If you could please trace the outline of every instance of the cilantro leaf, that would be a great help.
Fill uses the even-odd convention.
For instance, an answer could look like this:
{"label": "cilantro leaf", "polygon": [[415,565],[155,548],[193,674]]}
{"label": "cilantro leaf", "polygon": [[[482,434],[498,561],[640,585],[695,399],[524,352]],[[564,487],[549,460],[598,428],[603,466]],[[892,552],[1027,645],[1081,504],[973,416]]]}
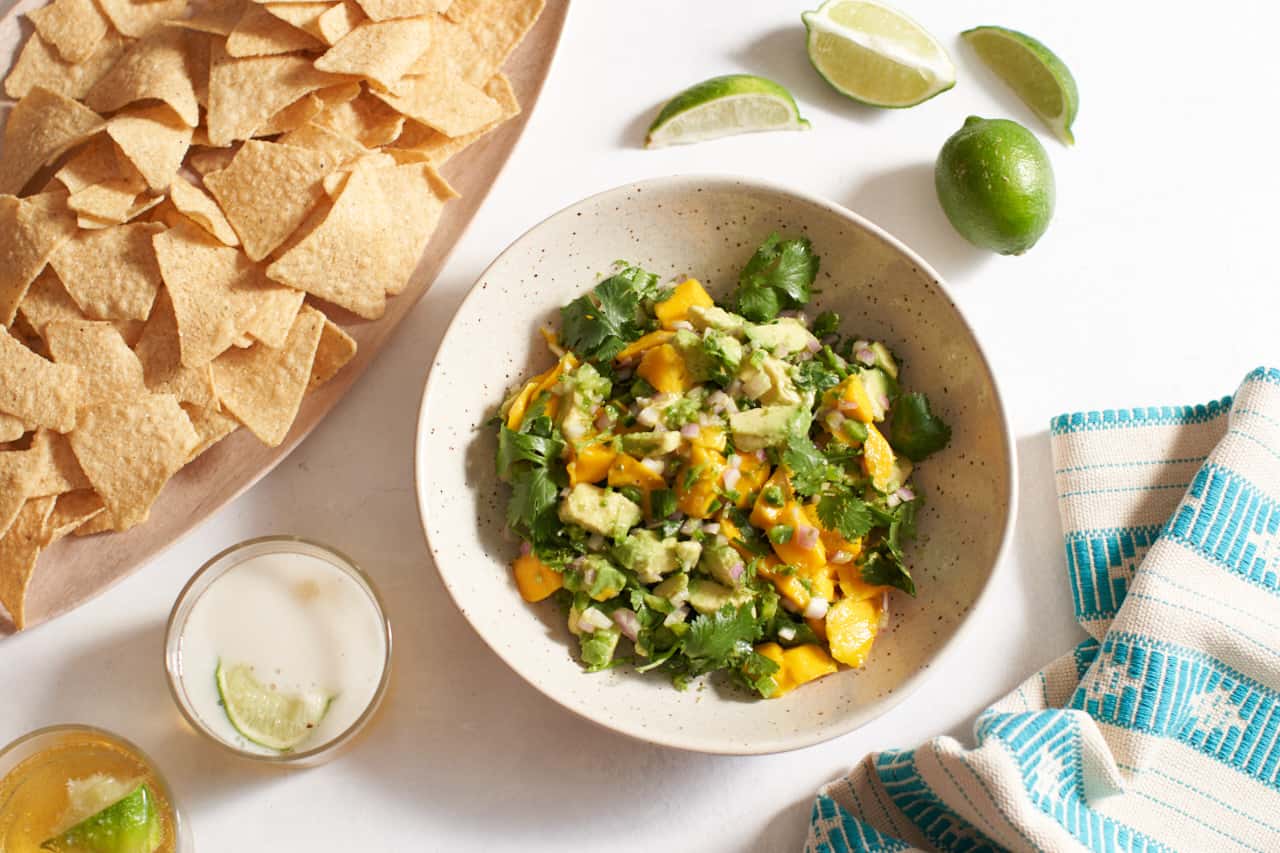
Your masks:
{"label": "cilantro leaf", "polygon": [[702,614],[692,621],[683,641],[683,649],[690,666],[690,676],[722,668],[735,666],[752,653],[752,644],[761,634],[750,603],[735,609],[732,604],[727,604],[715,614]]}
{"label": "cilantro leaf", "polygon": [[828,310],[820,313],[815,320],[812,326],[811,331],[814,336],[819,338],[823,338],[835,333],[839,327],[840,319],[840,315],[836,312]]}
{"label": "cilantro leaf", "polygon": [[763,322],[773,319],[782,308],[799,308],[808,303],[811,297],[811,288],[819,267],[819,258],[814,254],[809,240],[805,237],[786,239],[775,233],[770,236],[757,250],[740,273],[738,290],[735,301],[738,312],[753,322]]}
{"label": "cilantro leaf", "polygon": [[644,334],[639,319],[640,301],[656,281],[656,277],[638,268],[630,267],[598,284],[592,292],[574,300],[561,309],[563,341],[569,348],[585,360],[608,362],[630,342]]}
{"label": "cilantro leaf", "polygon": [[802,391],[812,390],[819,394],[839,384],[843,380],[843,375],[818,359],[812,359],[800,364],[793,379],[797,388]]}
{"label": "cilantro leaf", "polygon": [[900,556],[896,556],[885,548],[871,552],[861,566],[861,576],[865,582],[874,585],[892,586],[901,590],[915,597],[916,593],[914,581]]}
{"label": "cilantro leaf", "polygon": [[783,464],[791,471],[791,483],[796,493],[806,496],[814,494],[827,482],[840,480],[843,475],[839,468],[833,465],[806,434],[797,432],[791,435],[782,454]]}
{"label": "cilantro leaf", "polygon": [[528,462],[540,467],[547,465],[549,461],[558,457],[563,449],[564,443],[553,435],[539,435],[523,432],[515,432],[504,425],[500,427],[496,460],[497,469],[500,479],[511,481],[514,467],[521,462]]}
{"label": "cilantro leaf", "polygon": [[845,539],[855,540],[866,535],[873,527],[873,518],[867,504],[847,489],[841,489],[831,494],[825,495],[819,500],[817,510],[819,519],[826,529],[838,531]]}
{"label": "cilantro leaf", "polygon": [[558,489],[546,467],[533,467],[516,473],[512,481],[513,489],[507,512],[508,525],[517,530],[523,532],[537,542],[553,538],[560,524],[555,508]]}
{"label": "cilantro leaf", "polygon": [[773,676],[780,670],[780,666],[772,660],[758,653],[753,651],[742,664],[738,673],[744,683],[765,698],[769,698],[777,692],[779,686]]}
{"label": "cilantro leaf", "polygon": [[917,392],[900,397],[893,409],[893,418],[890,431],[889,441],[894,450],[916,463],[946,446],[951,436],[951,428],[939,418],[931,413],[928,399],[924,394]]}

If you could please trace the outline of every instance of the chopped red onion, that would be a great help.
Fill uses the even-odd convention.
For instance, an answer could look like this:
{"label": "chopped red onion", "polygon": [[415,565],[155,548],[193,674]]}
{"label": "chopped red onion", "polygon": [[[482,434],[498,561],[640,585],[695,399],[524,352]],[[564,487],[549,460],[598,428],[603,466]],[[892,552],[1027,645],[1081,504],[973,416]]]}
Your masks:
{"label": "chopped red onion", "polygon": [[686,604],[681,603],[670,613],[665,618],[663,624],[668,627],[683,622],[689,613],[689,609]]}
{"label": "chopped red onion", "polygon": [[646,457],[640,460],[641,465],[650,471],[660,476],[662,475],[665,469],[665,465],[663,461],[659,459]]}
{"label": "chopped red onion", "polygon": [[735,583],[740,580],[745,570],[745,566],[743,562],[739,561],[729,567],[727,571],[729,576]]}
{"label": "chopped red onion", "polygon": [[720,524],[716,522],[710,522],[703,525],[703,531],[710,535],[717,535],[720,531]]}
{"label": "chopped red onion", "polygon": [[895,493],[887,496],[886,501],[887,507],[891,509],[899,506],[902,502],[900,497]]}
{"label": "chopped red onion", "polygon": [[584,573],[583,580],[588,586],[593,584],[597,574],[595,569],[591,568]]}
{"label": "chopped red onion", "polygon": [[741,472],[738,468],[730,467],[724,471],[723,477],[723,481],[725,488],[731,490],[735,489],[741,478]]}
{"label": "chopped red onion", "polygon": [[853,401],[842,399],[837,400],[837,408],[839,412],[848,415],[854,414],[857,410],[857,404]]}
{"label": "chopped red onion", "polygon": [[863,348],[855,352],[855,357],[858,361],[867,366],[873,366],[875,363],[875,354],[869,349]]}
{"label": "chopped red onion", "polygon": [[755,456],[758,462],[762,463],[767,462],[768,457],[766,453],[763,449],[759,449],[755,451]]}
{"label": "chopped red onion", "polygon": [[832,410],[824,418],[825,425],[834,433],[839,431],[846,418],[844,414],[837,410]]}
{"label": "chopped red onion", "polygon": [[784,625],[778,629],[778,637],[784,641],[789,642],[795,639],[796,633],[795,627],[791,625]]}
{"label": "chopped red onion", "polygon": [[695,327],[688,320],[677,320],[672,323],[671,326],[673,330],[695,331]]}
{"label": "chopped red onion", "polygon": [[604,536],[598,533],[594,533],[588,538],[587,542],[588,548],[593,551],[598,551],[602,550],[605,544],[605,540]]}
{"label": "chopped red onion", "polygon": [[883,409],[888,410],[891,404],[889,397],[886,395],[882,394],[879,399],[880,404]]}
{"label": "chopped red onion", "polygon": [[619,628],[624,636],[630,640],[635,641],[638,635],[640,628],[640,624],[637,616],[635,612],[627,608],[620,608],[612,612],[612,620]]}
{"label": "chopped red onion", "polygon": [[639,424],[646,427],[652,427],[657,425],[660,419],[660,415],[657,409],[652,406],[647,406],[640,411],[636,419]]}
{"label": "chopped red onion", "polygon": [[683,437],[690,439],[695,439],[700,436],[701,430],[699,424],[690,422],[681,427],[680,432]]}
{"label": "chopped red onion", "polygon": [[614,424],[614,420],[608,409],[602,409],[595,419],[594,423],[598,431],[605,431],[611,428]]}
{"label": "chopped red onion", "polygon": [[682,525],[680,529],[681,533],[687,536],[691,536],[696,531],[700,528],[700,520],[691,518],[686,520]]}
{"label": "chopped red onion", "polygon": [[819,540],[819,532],[818,528],[808,525],[799,525],[795,532],[795,541],[799,548],[808,550],[814,548],[817,544]]}
{"label": "chopped red onion", "polygon": [[830,562],[834,564],[841,565],[849,563],[853,559],[853,555],[849,552],[844,550],[838,550],[830,557]]}
{"label": "chopped red onion", "polygon": [[916,498],[914,491],[908,486],[903,486],[897,490],[896,495],[903,502],[908,502]]}
{"label": "chopped red onion", "polygon": [[734,398],[738,396],[741,392],[742,384],[739,380],[735,379],[730,384],[727,389],[727,396]]}
{"label": "chopped red onion", "polygon": [[679,510],[675,510],[670,517],[671,520],[678,521],[683,521],[685,518],[685,514]]}
{"label": "chopped red onion", "polygon": [[815,338],[810,338],[806,343],[805,349],[810,353],[817,353],[821,348],[821,343]]}
{"label": "chopped red onion", "polygon": [[520,547],[520,556],[527,556],[531,553],[532,549],[531,544],[527,541],[522,541]]}
{"label": "chopped red onion", "polygon": [[742,460],[742,457],[736,453],[731,453],[727,458],[727,464],[729,468],[734,469],[740,468]]}
{"label": "chopped red onion", "polygon": [[603,630],[613,627],[613,622],[608,616],[594,606],[584,609],[578,619],[578,628],[587,633],[592,633],[596,630]]}
{"label": "chopped red onion", "polygon": [[820,596],[813,596],[804,610],[803,614],[806,619],[820,619],[826,616],[829,606],[829,602],[824,598]]}
{"label": "chopped red onion", "polygon": [[575,418],[566,418],[561,425],[562,431],[566,438],[572,441],[576,441],[582,438],[586,432],[586,427],[579,421]]}
{"label": "chopped red onion", "polygon": [[729,396],[720,390],[716,390],[707,397],[707,402],[711,407],[713,411],[719,412],[723,410],[728,404],[732,402]]}

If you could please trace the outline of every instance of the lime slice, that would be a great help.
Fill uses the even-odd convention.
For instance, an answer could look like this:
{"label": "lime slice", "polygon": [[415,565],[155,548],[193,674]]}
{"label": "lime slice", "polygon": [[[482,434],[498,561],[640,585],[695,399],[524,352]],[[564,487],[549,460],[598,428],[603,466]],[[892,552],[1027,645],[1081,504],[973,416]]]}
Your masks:
{"label": "lime slice", "polygon": [[74,824],[61,834],[42,843],[41,848],[56,853],[151,853],[161,845],[163,832],[154,796],[148,786],[135,781],[123,782],[101,774],[85,779],[68,782],[69,809],[68,822]]}
{"label": "lime slice", "polygon": [[251,742],[281,752],[293,750],[313,733],[328,709],[332,697],[321,693],[285,694],[259,682],[248,665],[238,664],[225,668],[219,660],[215,676],[221,700],[229,720],[235,729]]}
{"label": "lime slice", "polygon": [[979,56],[1036,114],[1066,145],[1074,144],[1071,128],[1078,108],[1078,91],[1073,76],[1065,64],[1041,42],[1023,33],[996,26],[982,26],[962,32],[962,37],[972,46]]}
{"label": "lime slice", "polygon": [[939,42],[912,20],[896,10],[871,0],[829,0],[815,11],[806,12],[801,16],[808,32],[808,57],[818,73],[839,92],[860,102],[877,107],[900,108],[917,105],[955,86],[955,70],[949,55]]}
{"label": "lime slice", "polygon": [[795,100],[787,89],[768,79],[752,75],[738,74],[711,78],[686,89],[666,104],[649,128],[645,147],[653,148],[698,142],[742,133],[781,130],[808,130],[809,122],[800,117]]}

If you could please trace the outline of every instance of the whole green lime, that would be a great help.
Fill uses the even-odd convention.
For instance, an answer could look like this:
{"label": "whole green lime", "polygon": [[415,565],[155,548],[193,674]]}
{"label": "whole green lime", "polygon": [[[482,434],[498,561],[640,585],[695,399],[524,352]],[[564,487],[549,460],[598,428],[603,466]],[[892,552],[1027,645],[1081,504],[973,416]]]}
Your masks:
{"label": "whole green lime", "polygon": [[939,153],[935,167],[935,187],[942,208],[957,231],[974,245],[1007,255],[1019,255],[1030,249],[1046,231],[1052,217],[1055,199],[1055,182],[1047,152],[1035,136],[1026,128],[1014,121],[970,116],[962,127],[947,140]]}

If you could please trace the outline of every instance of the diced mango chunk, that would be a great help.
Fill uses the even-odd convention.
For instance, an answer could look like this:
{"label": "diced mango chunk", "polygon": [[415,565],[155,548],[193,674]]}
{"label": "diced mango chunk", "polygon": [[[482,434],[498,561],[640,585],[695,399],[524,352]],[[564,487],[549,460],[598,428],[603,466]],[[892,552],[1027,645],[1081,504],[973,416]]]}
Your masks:
{"label": "diced mango chunk", "polygon": [[854,373],[845,379],[839,387],[839,399],[847,404],[840,409],[847,415],[865,424],[870,424],[873,420],[874,407],[869,395],[858,373]]}
{"label": "diced mango chunk", "polygon": [[867,424],[868,435],[863,444],[863,467],[866,474],[871,478],[873,487],[882,492],[886,492],[893,481],[895,472],[894,465],[894,453],[888,442],[874,425]]}
{"label": "diced mango chunk", "polygon": [[543,563],[533,552],[519,557],[513,562],[513,571],[518,589],[523,599],[528,602],[536,602],[545,599],[563,587],[563,576]]}
{"label": "diced mango chunk", "polygon": [[656,330],[645,335],[629,344],[615,356],[615,362],[625,362],[637,355],[659,345],[668,343],[674,336],[674,332],[667,330]]}
{"label": "diced mango chunk", "polygon": [[826,628],[831,651],[835,659],[851,667],[858,668],[864,664],[874,642],[878,629],[880,617],[880,607],[878,597],[860,600],[842,599],[831,605],[826,615]]}
{"label": "diced mango chunk", "polygon": [[757,571],[760,576],[772,582],[780,595],[791,603],[796,609],[801,610],[807,607],[812,596],[800,578],[793,570],[784,570],[781,563],[771,555],[758,566]]}
{"label": "diced mango chunk", "polygon": [[693,306],[712,307],[715,303],[697,280],[691,278],[676,287],[669,298],[654,305],[654,312],[664,329],[674,329],[676,322],[687,321],[689,308]]}
{"label": "diced mango chunk", "polygon": [[[811,521],[801,505],[793,500],[787,503],[777,515],[773,526],[782,525],[791,528],[791,537],[785,542],[776,541],[770,537],[774,552],[783,562],[797,567],[807,574],[826,566],[826,552],[820,537],[806,548],[801,541],[800,531],[804,527],[812,527]],[[771,528],[767,527],[763,529],[768,534]]]}
{"label": "diced mango chunk", "polygon": [[783,649],[776,643],[764,643],[755,647],[756,652],[778,665],[779,669],[772,677],[777,689],[770,698],[778,698],[788,693],[797,686],[788,673]]}
{"label": "diced mango chunk", "polygon": [[662,344],[646,350],[635,372],[661,393],[682,394],[693,386],[693,382],[683,358],[671,344]]}
{"label": "diced mango chunk", "polygon": [[507,425],[509,429],[519,430],[528,407],[540,393],[549,389],[557,382],[565,371],[576,369],[578,361],[572,353],[565,353],[554,367],[530,380],[521,391],[513,403],[507,414]]}
{"label": "diced mango chunk", "polygon": [[690,443],[721,452],[726,449],[726,439],[725,430],[718,426],[702,426],[697,437],[690,439]]}
{"label": "diced mango chunk", "polygon": [[856,601],[878,597],[888,587],[870,584],[862,579],[860,565],[854,562],[838,566],[837,573],[842,597]]}
{"label": "diced mango chunk", "polygon": [[717,451],[695,443],[691,448],[689,459],[676,476],[677,507],[689,517],[700,519],[713,515],[713,505],[718,498],[717,490],[721,482],[726,465],[725,457]]}
{"label": "diced mango chunk", "polygon": [[[751,523],[765,532],[777,523],[784,506],[792,500],[794,494],[783,467],[779,466],[768,479],[762,487],[753,508],[750,518]],[[767,493],[771,491],[770,487],[775,487],[782,498],[782,504],[775,504],[767,500]]]}
{"label": "diced mango chunk", "polygon": [[822,647],[816,644],[807,644],[784,650],[783,657],[785,666],[792,679],[798,686],[838,671],[838,666]]}
{"label": "diced mango chunk", "polygon": [[640,461],[625,453],[617,453],[612,461],[607,473],[609,486],[617,488],[632,486],[639,488],[646,493],[654,489],[660,489],[665,487],[665,480],[661,475],[640,463]]}
{"label": "diced mango chunk", "polygon": [[617,453],[608,442],[598,442],[579,449],[567,466],[571,487],[580,483],[597,483],[608,475]]}

